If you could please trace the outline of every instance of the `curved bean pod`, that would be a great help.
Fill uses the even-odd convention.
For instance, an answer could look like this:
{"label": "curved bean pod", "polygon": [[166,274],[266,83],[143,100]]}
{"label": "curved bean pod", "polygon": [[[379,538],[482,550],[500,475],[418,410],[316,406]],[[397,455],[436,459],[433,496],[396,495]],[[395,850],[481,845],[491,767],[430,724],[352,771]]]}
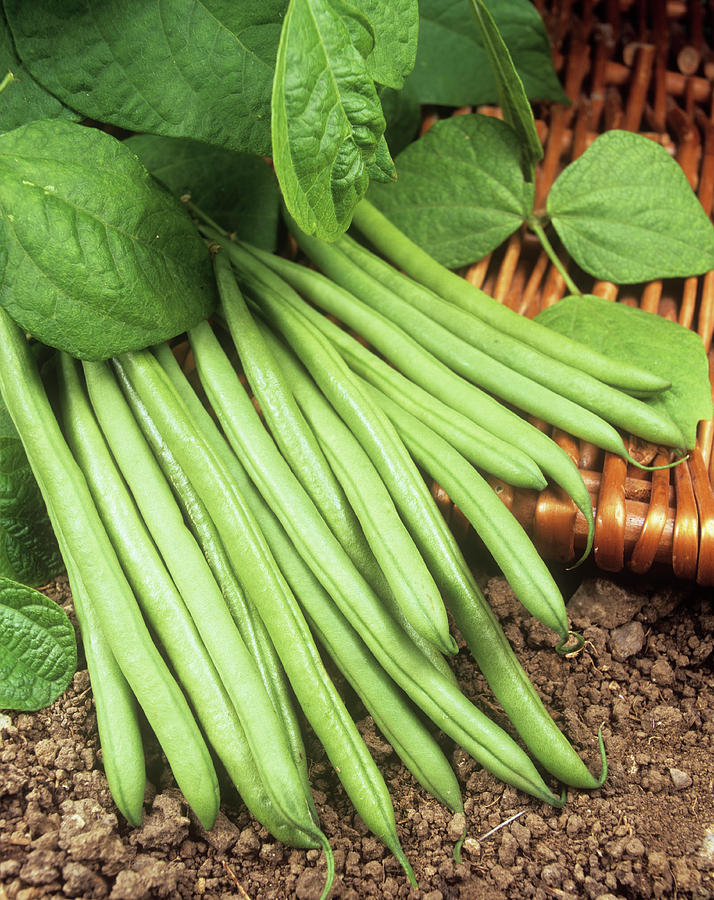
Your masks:
{"label": "curved bean pod", "polygon": [[390,418],[416,463],[444,488],[452,501],[471,523],[493,556],[521,603],[533,616],[561,634],[563,626],[564,605],[562,595],[550,572],[522,527],[479,473],[450,445],[437,434],[403,410],[386,396],[365,382],[364,387]]}
{"label": "curved bean pod", "polygon": [[611,359],[576,341],[558,334],[536,322],[519,315],[443,266],[405,235],[368,201],[362,200],[355,210],[352,221],[354,226],[365,236],[376,249],[414,279],[440,296],[521,342],[539,349],[546,347],[549,356],[585,372],[606,383],[634,393],[654,393],[667,389],[670,385],[667,381],[639,367],[624,363],[614,366]]}
{"label": "curved bean pod", "polygon": [[[528,748],[547,771],[569,786],[587,789],[599,788],[605,780],[607,769],[602,746],[602,774],[595,779],[550,717],[514,653],[496,618],[469,572],[464,570],[463,589],[448,591],[447,601],[460,631],[495,695]],[[544,592],[558,590],[543,563],[523,529],[473,467],[445,441],[373,388],[367,386],[395,424],[416,462],[440,483],[474,526],[520,599],[540,584]]]}

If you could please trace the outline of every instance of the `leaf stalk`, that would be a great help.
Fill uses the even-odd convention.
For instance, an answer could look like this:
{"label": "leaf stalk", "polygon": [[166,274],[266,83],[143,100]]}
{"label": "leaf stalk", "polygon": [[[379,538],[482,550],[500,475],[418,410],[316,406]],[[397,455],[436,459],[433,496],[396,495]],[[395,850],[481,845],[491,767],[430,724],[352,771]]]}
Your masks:
{"label": "leaf stalk", "polygon": [[539,220],[534,217],[527,218],[527,224],[536,235],[540,241],[543,248],[551,261],[563,278],[568,289],[571,294],[577,296],[582,296],[582,292],[578,288],[570,277],[562,262],[557,256],[553,247],[548,238]]}

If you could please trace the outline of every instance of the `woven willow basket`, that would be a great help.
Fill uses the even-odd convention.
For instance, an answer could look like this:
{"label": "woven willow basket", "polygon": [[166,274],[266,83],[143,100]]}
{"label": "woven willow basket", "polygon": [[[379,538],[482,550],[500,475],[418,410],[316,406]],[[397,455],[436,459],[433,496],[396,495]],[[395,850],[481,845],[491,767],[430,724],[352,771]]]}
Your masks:
{"label": "woven willow basket", "polygon": [[[537,171],[536,208],[541,207],[556,176],[567,163],[581,155],[598,134],[615,128],[639,132],[662,144],[680,164],[707,213],[711,216],[714,191],[714,53],[712,37],[714,10],[704,2],[570,2],[564,0],[550,4],[536,2],[552,37],[555,64],[573,106],[545,107],[537,123],[545,155]],[[714,585],[713,422],[700,422],[697,447],[685,464],[650,474],[630,467],[621,459],[538,422],[577,462],[596,508],[594,561],[602,570],[645,572],[662,563],[678,577]],[[505,246],[463,273],[466,278],[524,316],[533,316],[565,295],[565,282],[533,239],[517,232]],[[714,375],[711,345],[714,322],[714,271],[698,278],[625,287],[594,280],[568,262],[577,283],[591,293],[657,313],[698,332],[710,357],[710,374]],[[493,487],[523,525],[544,557],[565,562],[573,560],[585,543],[587,529],[584,518],[558,488],[527,492],[492,480]],[[436,484],[432,490],[457,536],[466,538],[469,525]],[[655,448],[637,443],[638,452],[663,463]],[[425,129],[435,122],[436,112],[423,120]],[[497,115],[499,110],[481,108],[477,111]]]}

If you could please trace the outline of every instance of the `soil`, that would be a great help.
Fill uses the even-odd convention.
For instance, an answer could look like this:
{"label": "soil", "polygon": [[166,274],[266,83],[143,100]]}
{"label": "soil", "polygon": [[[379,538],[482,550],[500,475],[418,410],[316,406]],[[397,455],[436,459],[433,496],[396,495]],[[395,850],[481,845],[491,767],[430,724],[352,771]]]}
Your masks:
{"label": "soil", "polygon": [[[556,655],[551,633],[523,614],[503,579],[493,577],[484,585],[509,637],[548,708],[594,771],[597,767],[596,731],[602,723],[609,761],[609,776],[604,788],[591,793],[570,791],[565,809],[556,810],[501,784],[446,741],[463,790],[468,834],[459,864],[452,857],[463,823],[424,793],[402,766],[352,697],[350,705],[391,789],[402,843],[415,869],[420,890],[412,889],[400,868],[353,812],[312,734],[306,736],[317,805],[335,853],[338,875],[332,896],[352,900],[371,896],[414,900],[530,898],[600,898],[709,898],[714,896],[714,609],[711,592],[662,579],[628,581],[590,570],[580,577],[568,611],[587,642],[581,654],[569,660]],[[147,735],[148,786],[142,827],[130,828],[113,805],[103,773],[89,678],[81,663],[71,687],[52,707],[34,714],[0,714],[0,900],[73,897],[130,900],[167,897],[227,900],[318,899],[326,871],[321,853],[284,848],[250,818],[227,784],[218,823],[206,833],[186,808],[155,743]],[[507,724],[463,646],[454,664],[462,689],[503,725]],[[73,614],[67,581],[60,579],[45,590]]]}

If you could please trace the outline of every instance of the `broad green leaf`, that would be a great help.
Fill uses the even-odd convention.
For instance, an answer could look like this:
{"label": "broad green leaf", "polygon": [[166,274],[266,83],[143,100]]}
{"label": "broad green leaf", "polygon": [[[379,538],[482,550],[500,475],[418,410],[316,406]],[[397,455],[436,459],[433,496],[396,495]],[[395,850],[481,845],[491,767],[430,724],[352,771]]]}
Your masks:
{"label": "broad green leaf", "polygon": [[377,147],[376,156],[374,161],[369,168],[368,173],[371,180],[383,183],[393,183],[396,179],[397,175],[395,166],[389,151],[385,137],[383,135]]}
{"label": "broad green leaf", "polygon": [[389,186],[376,184],[370,188],[369,199],[398,227],[439,261],[451,268],[477,261],[500,244],[519,227],[532,210],[533,184],[525,181],[520,167],[520,147],[516,134],[506,123],[495,118],[475,114],[452,117],[436,123],[424,136],[407,147],[396,159],[398,182]]}
{"label": "broad green leaf", "polygon": [[505,120],[514,130],[519,137],[524,171],[529,181],[533,180],[533,166],[543,155],[543,149],[537,134],[533,114],[521,80],[516,70],[508,49],[488,7],[483,0],[470,0],[481,33],[481,37],[492,69],[495,73],[499,102]]}
{"label": "broad green leaf", "polygon": [[63,693],[73,677],[77,662],[77,653],[75,632],[66,614],[59,605],[33,589],[6,578],[0,577],[0,708],[33,711],[48,706]]}
{"label": "broad green leaf", "polygon": [[662,317],[636,308],[588,295],[583,297],[567,297],[537,315],[537,321],[560,333],[577,339],[611,357],[615,365],[619,361],[633,362],[672,382],[671,388],[646,402],[667,413],[679,426],[686,439],[688,448],[695,447],[697,422],[712,417],[712,401],[707,358],[701,339],[696,333]]}
{"label": "broad green leaf", "polygon": [[357,6],[348,0],[331,0],[332,6],[339,14],[348,31],[352,44],[365,60],[375,48],[375,35],[373,25]]}
{"label": "broad green leaf", "polygon": [[5,8],[19,55],[37,81],[68,105],[86,116],[131,130],[196,139],[266,156],[270,151],[270,93],[281,23],[287,0],[243,0],[233,3],[222,0],[116,0],[110,4],[99,0],[5,0]]}
{"label": "broad green leaf", "polygon": [[291,0],[285,19],[278,51],[272,101],[273,160],[287,208],[302,230],[325,240],[336,240],[349,225],[353,209],[366,192],[369,181],[368,170],[375,161],[377,147],[386,127],[375,86],[359,53],[352,44],[344,22],[328,0]]}
{"label": "broad green leaf", "polygon": [[4,15],[0,10],[0,80],[10,71],[14,78],[0,95],[0,133],[5,132],[37,119],[47,119],[57,117],[77,120],[81,117],[62,103],[35,81],[19,59],[15,50],[11,33]]}
{"label": "broad green leaf", "polygon": [[[421,0],[418,51],[413,73],[409,76],[408,84],[422,103],[453,106],[473,105],[498,102],[497,84],[472,10],[467,0]],[[569,102],[559,82],[553,66],[549,39],[542,20],[530,0],[489,0],[488,6],[508,48],[528,98],[532,100],[547,100],[563,103]]]}
{"label": "broad green leaf", "polygon": [[714,228],[690,187],[682,170],[665,149],[648,138],[628,132],[614,130],[599,136],[582,156],[567,167],[553,184],[547,202],[547,211],[565,247],[579,266],[596,278],[621,283],[631,283],[669,277],[683,277],[699,274],[714,268]]}
{"label": "broad green leaf", "polygon": [[63,564],[42,497],[30,467],[21,442],[4,404],[0,397],[0,575],[33,586],[44,583],[51,577],[62,571]]}
{"label": "broad green leaf", "polygon": [[349,0],[353,5],[360,9],[371,25],[374,31],[375,43],[371,52],[367,57],[367,66],[369,73],[375,82],[397,89],[403,87],[406,76],[413,70],[416,56],[419,27],[419,5],[417,0]]}
{"label": "broad green leaf", "polygon": [[136,154],[146,168],[174,194],[179,197],[188,195],[193,202],[217,222],[244,240],[271,251],[275,249],[279,216],[279,192],[273,172],[263,159],[196,141],[151,135],[139,135],[128,139],[123,143]]}
{"label": "broad green leaf", "polygon": [[183,206],[152,178],[130,150],[104,132],[59,120],[35,122],[0,137],[0,303],[23,328],[44,343],[85,359],[99,359],[168,339],[208,317],[215,303],[215,291],[208,254]]}
{"label": "broad green leaf", "polygon": [[385,137],[391,155],[395,156],[417,137],[421,121],[421,107],[416,95],[411,91],[408,80],[405,87],[399,91],[389,88],[380,88],[379,95],[387,125],[385,133]]}

